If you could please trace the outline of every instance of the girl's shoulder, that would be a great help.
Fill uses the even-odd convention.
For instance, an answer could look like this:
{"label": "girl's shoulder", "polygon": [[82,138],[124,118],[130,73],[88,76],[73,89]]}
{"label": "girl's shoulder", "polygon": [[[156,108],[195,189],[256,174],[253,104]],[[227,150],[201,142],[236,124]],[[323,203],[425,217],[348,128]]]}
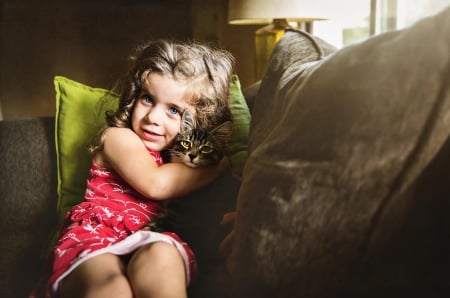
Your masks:
{"label": "girl's shoulder", "polygon": [[102,149],[96,151],[92,157],[92,163],[100,167],[108,169],[112,169],[111,165],[108,161],[108,159],[105,154],[105,147],[110,146],[114,147],[123,143],[127,143],[129,138],[131,134],[134,134],[131,129],[127,128],[109,127],[104,128],[100,135],[99,141],[100,143],[99,147]]}
{"label": "girl's shoulder", "polygon": [[160,153],[158,152],[149,151],[144,145],[142,141],[132,129],[128,128],[109,127],[105,129],[101,138],[103,150],[99,151],[94,157],[94,159],[98,164],[108,168],[114,168],[113,164],[126,164],[130,156],[135,160],[137,156],[145,164],[145,159],[151,156],[158,166],[163,164],[163,160]]}
{"label": "girl's shoulder", "polygon": [[106,137],[123,137],[132,136],[136,137],[136,135],[133,130],[129,128],[115,127],[108,127],[104,129],[102,133],[102,137],[103,141]]}
{"label": "girl's shoulder", "polygon": [[140,144],[140,140],[133,130],[129,128],[109,127],[103,131],[101,138],[101,142],[103,147],[110,146],[117,148],[122,146],[122,148],[127,147],[130,149],[136,146],[136,144]]}

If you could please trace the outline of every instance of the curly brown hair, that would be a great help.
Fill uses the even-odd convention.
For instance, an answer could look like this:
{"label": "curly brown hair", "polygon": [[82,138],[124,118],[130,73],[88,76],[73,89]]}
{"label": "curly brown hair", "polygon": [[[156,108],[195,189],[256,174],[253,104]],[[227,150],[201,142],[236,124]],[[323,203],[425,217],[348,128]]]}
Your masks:
{"label": "curly brown hair", "polygon": [[[228,102],[230,80],[235,62],[233,57],[228,51],[208,46],[199,42],[158,39],[146,42],[138,46],[130,57],[130,66],[127,75],[117,82],[112,92],[120,95],[118,110],[106,113],[107,127],[131,127],[131,117],[135,103],[141,91],[143,84],[150,73],[158,73],[165,76],[169,76],[175,80],[187,83],[191,98],[190,102],[195,108],[195,115],[197,126],[207,129],[211,129],[226,121],[231,120],[231,113]],[[101,141],[91,149],[91,154],[102,149]]]}

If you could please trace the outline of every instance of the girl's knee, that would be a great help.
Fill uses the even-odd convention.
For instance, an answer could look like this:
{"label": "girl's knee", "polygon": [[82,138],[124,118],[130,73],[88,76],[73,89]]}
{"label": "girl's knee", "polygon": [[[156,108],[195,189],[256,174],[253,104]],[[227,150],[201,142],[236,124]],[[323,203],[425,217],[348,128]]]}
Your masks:
{"label": "girl's knee", "polygon": [[104,254],[91,259],[82,264],[64,280],[60,284],[58,297],[132,297],[131,288],[127,278],[125,275],[123,265],[118,256]]}
{"label": "girl's knee", "polygon": [[176,267],[181,266],[184,268],[183,260],[177,248],[173,245],[169,243],[161,242],[155,242],[139,249],[134,255],[130,261],[127,270],[131,270],[138,265],[139,267],[145,264],[146,268],[148,265],[157,266],[174,266]]}
{"label": "girl's knee", "polygon": [[184,297],[186,289],[186,275],[183,259],[175,246],[171,244],[163,242],[156,242],[140,249],[134,254],[127,267],[127,274],[131,285],[135,293],[150,293],[155,296],[163,296],[168,293],[177,294],[173,297]]}
{"label": "girl's knee", "polygon": [[115,273],[111,273],[106,275],[102,278],[91,282],[85,282],[87,281],[79,282],[75,281],[71,282],[63,283],[60,288],[58,292],[58,298],[67,297],[103,297],[107,298],[118,297],[133,297],[132,295],[131,288],[126,277],[123,275]]}

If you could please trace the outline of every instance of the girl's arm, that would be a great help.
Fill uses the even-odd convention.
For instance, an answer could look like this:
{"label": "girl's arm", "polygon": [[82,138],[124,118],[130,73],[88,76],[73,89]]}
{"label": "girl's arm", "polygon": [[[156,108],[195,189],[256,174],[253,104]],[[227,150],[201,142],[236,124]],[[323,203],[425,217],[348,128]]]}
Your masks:
{"label": "girl's arm", "polygon": [[224,159],[218,165],[209,167],[192,169],[181,163],[170,163],[158,166],[145,147],[142,141],[131,129],[125,128],[108,128],[103,135],[104,148],[98,157],[103,165],[112,168],[128,183],[137,191],[146,197],[157,200],[163,200],[183,195],[196,190],[210,183],[217,178],[228,166],[228,160]]}

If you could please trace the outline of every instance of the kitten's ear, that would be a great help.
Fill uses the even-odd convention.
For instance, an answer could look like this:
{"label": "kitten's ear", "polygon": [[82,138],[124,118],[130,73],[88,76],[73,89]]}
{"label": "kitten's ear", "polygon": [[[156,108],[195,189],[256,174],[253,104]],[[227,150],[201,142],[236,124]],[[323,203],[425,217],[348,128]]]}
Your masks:
{"label": "kitten's ear", "polygon": [[183,112],[181,120],[181,126],[180,130],[181,132],[185,132],[189,130],[191,130],[195,128],[195,120],[193,116],[192,112],[187,109]]}
{"label": "kitten's ear", "polygon": [[211,132],[211,134],[223,140],[229,141],[230,137],[231,139],[232,131],[232,121],[227,121],[214,128]]}

